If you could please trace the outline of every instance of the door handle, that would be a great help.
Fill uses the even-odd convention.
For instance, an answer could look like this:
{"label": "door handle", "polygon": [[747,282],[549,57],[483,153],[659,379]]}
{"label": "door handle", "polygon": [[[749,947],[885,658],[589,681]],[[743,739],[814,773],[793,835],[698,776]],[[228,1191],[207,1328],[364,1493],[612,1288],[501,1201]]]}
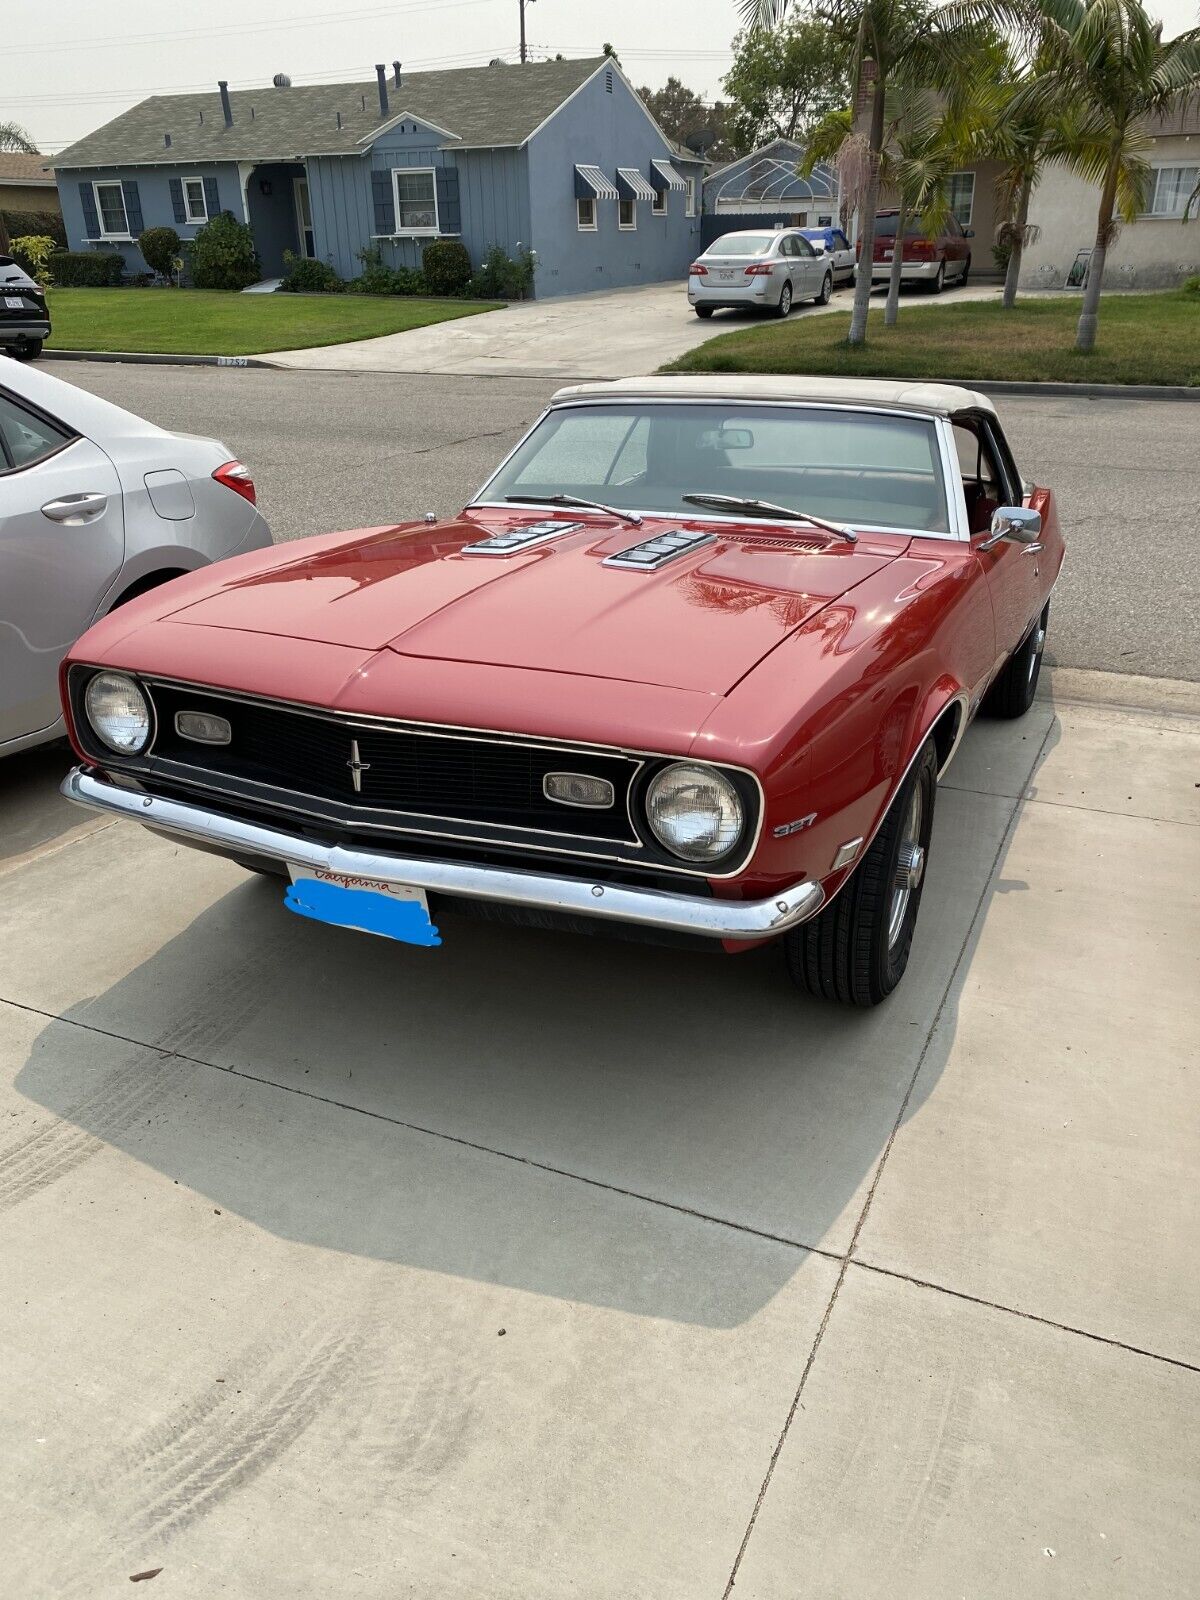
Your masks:
{"label": "door handle", "polygon": [[42,514],[51,520],[67,524],[80,524],[95,519],[106,510],[108,499],[106,494],[93,492],[68,495],[45,503],[41,508]]}

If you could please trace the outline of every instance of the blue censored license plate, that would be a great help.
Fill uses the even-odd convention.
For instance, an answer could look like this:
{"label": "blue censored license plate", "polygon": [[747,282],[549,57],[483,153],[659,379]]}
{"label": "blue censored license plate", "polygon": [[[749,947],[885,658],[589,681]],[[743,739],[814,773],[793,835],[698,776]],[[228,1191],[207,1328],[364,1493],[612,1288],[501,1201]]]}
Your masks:
{"label": "blue censored license plate", "polygon": [[320,869],[291,866],[292,881],[284,899],[287,908],[310,919],[421,946],[440,946],[440,932],[430,919],[427,900],[423,890],[382,880],[330,872]]}

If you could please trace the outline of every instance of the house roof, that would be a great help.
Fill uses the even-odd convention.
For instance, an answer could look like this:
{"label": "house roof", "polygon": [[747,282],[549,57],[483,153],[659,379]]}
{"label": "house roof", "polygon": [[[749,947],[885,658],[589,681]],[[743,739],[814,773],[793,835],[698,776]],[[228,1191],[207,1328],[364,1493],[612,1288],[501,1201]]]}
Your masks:
{"label": "house roof", "polygon": [[402,72],[400,88],[388,78],[389,112],[381,114],[376,78],[354,83],[230,90],[233,126],[225,127],[219,92],[150,97],[53,157],[55,169],[116,165],[285,160],[316,154],[360,155],[376,134],[405,114],[447,132],[454,142],[466,146],[504,147],[521,144],[606,61],[594,58],[425,72]]}
{"label": "house roof", "polygon": [[809,402],[915,410],[945,416],[976,410],[994,412],[994,405],[985,395],[956,385],[922,382],[826,377],[688,375],[623,379],[570,386],[554,393],[552,405],[582,401],[661,400],[694,400]]}
{"label": "house roof", "polygon": [[0,183],[5,184],[48,186],[53,188],[54,180],[52,174],[44,170],[50,158],[40,153],[26,154],[11,152],[0,152]]}

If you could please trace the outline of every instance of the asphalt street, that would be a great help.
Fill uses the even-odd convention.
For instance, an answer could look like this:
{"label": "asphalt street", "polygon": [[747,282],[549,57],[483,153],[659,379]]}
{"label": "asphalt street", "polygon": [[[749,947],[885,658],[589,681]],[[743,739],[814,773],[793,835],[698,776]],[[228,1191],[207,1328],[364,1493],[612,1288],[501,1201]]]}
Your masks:
{"label": "asphalt street", "polygon": [[[261,371],[46,361],[45,369],[169,427],[219,437],[252,468],[276,539],[402,520],[431,510],[444,515],[461,508],[563,380],[407,374]],[[1195,538],[1200,407],[1190,401],[1038,398],[1005,398],[997,403],[1022,473],[1055,489],[1069,546],[1068,561],[1055,596],[1047,659],[1060,665],[1171,678],[1200,680],[1200,656],[1194,619],[1200,591],[1200,542]]]}

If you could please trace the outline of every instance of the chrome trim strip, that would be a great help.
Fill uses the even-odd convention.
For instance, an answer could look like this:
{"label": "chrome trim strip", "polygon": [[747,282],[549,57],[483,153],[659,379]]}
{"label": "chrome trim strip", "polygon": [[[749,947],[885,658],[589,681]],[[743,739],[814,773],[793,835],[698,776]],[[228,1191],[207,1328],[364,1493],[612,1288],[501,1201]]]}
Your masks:
{"label": "chrome trim strip", "polygon": [[701,898],[476,865],[406,858],[320,845],[309,840],[211,813],[196,807],[127,791],[92,777],[77,766],[62,780],[61,793],[72,802],[217,848],[225,853],[258,856],[334,873],[374,878],[431,891],[656,928],[729,940],[754,940],[779,934],[812,916],[823,903],[823,891],[816,881],[801,882],[758,902]]}

